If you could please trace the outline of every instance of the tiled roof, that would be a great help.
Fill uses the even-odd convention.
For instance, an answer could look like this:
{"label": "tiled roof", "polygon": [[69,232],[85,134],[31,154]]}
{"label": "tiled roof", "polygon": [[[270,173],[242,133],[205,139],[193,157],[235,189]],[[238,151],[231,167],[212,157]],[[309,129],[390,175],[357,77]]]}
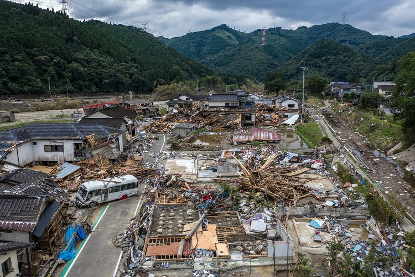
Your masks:
{"label": "tiled roof", "polygon": [[0,133],[0,142],[19,142],[40,139],[84,139],[88,135],[94,134],[100,138],[107,138],[111,134],[120,134],[123,132],[118,129],[100,125],[92,124],[83,124],[61,123],[37,123],[31,124],[22,127],[10,129],[10,130]]}
{"label": "tiled roof", "polygon": [[26,242],[0,242],[0,253],[9,252],[7,251],[23,249],[31,246],[34,243]]}
{"label": "tiled roof", "polygon": [[99,118],[83,117],[79,122],[79,124],[96,124],[110,127],[120,129],[125,120],[123,119],[125,118]]}
{"label": "tiled roof", "polygon": [[115,107],[113,107],[100,110],[96,111],[114,118],[122,118],[126,117],[133,121],[136,119],[137,115],[135,112],[121,107],[119,106]]}
{"label": "tiled roof", "polygon": [[25,195],[42,197],[49,198],[53,198],[58,197],[66,193],[52,181],[50,175],[42,172],[29,169],[16,169],[9,173],[0,177],[0,195]]}
{"label": "tiled roof", "polygon": [[11,147],[15,144],[13,143],[6,143],[8,142],[1,143],[0,141],[0,161],[1,161],[7,157],[7,156],[10,152]]}
{"label": "tiled roof", "polygon": [[43,198],[30,196],[8,195],[0,195],[0,229],[15,230],[27,232],[32,232],[34,229],[45,204],[45,200]]}
{"label": "tiled roof", "polygon": [[209,100],[209,101],[214,102],[226,102],[224,101],[231,102],[237,102],[239,101],[238,96],[237,94],[212,94]]}

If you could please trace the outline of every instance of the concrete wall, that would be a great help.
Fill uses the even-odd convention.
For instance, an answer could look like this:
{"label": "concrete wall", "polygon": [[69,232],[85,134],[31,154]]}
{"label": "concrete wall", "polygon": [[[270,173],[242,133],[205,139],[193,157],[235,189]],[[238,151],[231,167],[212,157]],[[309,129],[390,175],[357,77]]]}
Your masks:
{"label": "concrete wall", "polygon": [[[5,256],[4,253],[2,253],[0,255],[0,265],[4,262],[9,258],[11,259],[12,267],[15,270],[4,276],[5,277],[12,277],[17,276],[17,275],[19,272],[17,256],[17,250],[12,250],[5,253]],[[0,269],[0,276],[3,277],[2,271]]]}
{"label": "concrete wall", "polygon": [[178,137],[183,138],[185,137],[189,134],[195,131],[195,128],[183,128],[177,127],[179,128],[174,128],[173,131],[173,135],[176,136],[180,136]]}
{"label": "concrete wall", "polygon": [[29,233],[20,231],[13,231],[9,233],[7,232],[0,232],[0,241],[6,241],[23,242],[30,242],[30,240]]}

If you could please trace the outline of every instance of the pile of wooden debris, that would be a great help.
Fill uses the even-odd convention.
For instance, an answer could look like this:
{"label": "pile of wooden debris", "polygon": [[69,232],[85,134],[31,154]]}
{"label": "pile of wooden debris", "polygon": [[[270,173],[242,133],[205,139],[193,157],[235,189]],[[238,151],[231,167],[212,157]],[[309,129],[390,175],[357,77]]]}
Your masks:
{"label": "pile of wooden debris", "polygon": [[[129,157],[125,163],[111,163],[108,158],[101,156],[94,156],[96,157],[74,163],[78,166],[80,166],[80,170],[75,171],[71,174],[62,179],[57,179],[55,180],[58,185],[71,191],[76,191],[82,183],[93,180],[99,180],[123,175],[130,174],[140,179],[147,178],[151,178],[157,175],[157,169],[142,167],[139,162]],[[50,173],[55,174],[61,170],[61,165],[57,165]]]}
{"label": "pile of wooden debris", "polygon": [[300,199],[309,194],[310,189],[303,184],[309,180],[296,177],[300,174],[304,172],[304,170],[296,170],[291,167],[287,167],[271,166],[275,158],[277,158],[278,154],[273,154],[268,159],[261,167],[252,168],[246,167],[238,160],[237,160],[243,171],[244,175],[238,178],[233,178],[232,182],[237,183],[245,190],[261,192],[265,194],[268,197],[275,201],[283,200],[287,202],[295,203]]}

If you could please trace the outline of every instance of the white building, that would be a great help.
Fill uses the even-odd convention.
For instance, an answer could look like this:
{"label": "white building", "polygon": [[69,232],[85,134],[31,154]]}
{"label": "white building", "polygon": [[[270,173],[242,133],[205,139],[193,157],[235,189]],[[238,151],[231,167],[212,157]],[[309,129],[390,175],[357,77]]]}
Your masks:
{"label": "white building", "polygon": [[278,108],[280,108],[284,107],[291,111],[294,110],[298,110],[299,106],[299,102],[297,99],[287,96],[285,97],[277,98],[275,102],[275,106]]}
{"label": "white building", "polygon": [[115,149],[120,153],[124,151],[125,137],[125,133],[118,129],[100,125],[92,124],[79,124],[59,123],[45,124],[32,124],[22,127],[16,128],[0,133],[0,160],[17,165],[22,166],[36,162],[57,162],[74,161],[85,156],[85,147],[88,135],[93,135],[103,143],[115,145]]}
{"label": "white building", "polygon": [[22,250],[29,248],[31,244],[30,243],[12,242],[0,242],[0,261],[1,267],[0,276],[8,277],[21,276],[20,268],[19,263],[19,259],[26,259],[26,257],[18,257],[20,256],[18,252],[22,252]]}

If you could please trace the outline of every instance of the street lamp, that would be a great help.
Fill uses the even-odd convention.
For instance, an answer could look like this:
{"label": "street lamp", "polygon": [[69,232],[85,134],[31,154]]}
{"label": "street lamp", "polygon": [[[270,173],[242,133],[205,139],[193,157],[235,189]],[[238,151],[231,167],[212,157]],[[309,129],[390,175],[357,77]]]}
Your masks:
{"label": "street lamp", "polygon": [[308,70],[307,67],[301,67],[301,68],[303,71],[303,78],[302,95],[302,118],[301,120],[303,124],[304,122],[304,104],[305,98],[304,94],[305,88],[305,71]]}

